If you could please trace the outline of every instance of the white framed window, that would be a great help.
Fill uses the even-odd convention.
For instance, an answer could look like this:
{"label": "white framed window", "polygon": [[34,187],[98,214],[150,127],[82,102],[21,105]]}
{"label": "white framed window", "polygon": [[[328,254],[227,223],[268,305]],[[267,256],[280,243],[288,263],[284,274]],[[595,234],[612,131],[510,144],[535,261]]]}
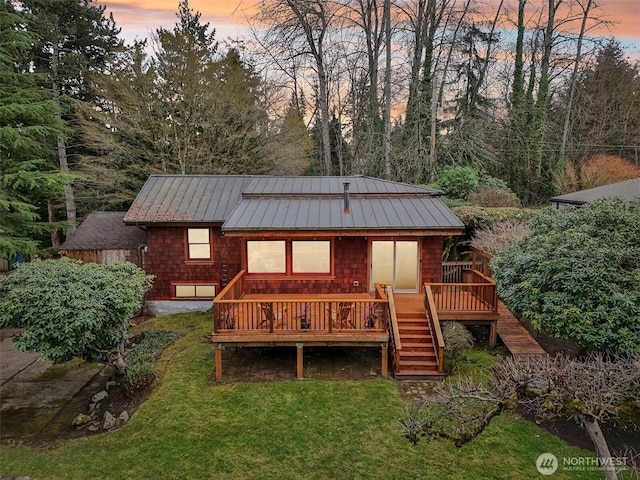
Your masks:
{"label": "white framed window", "polygon": [[206,299],[211,299],[215,297],[217,284],[199,283],[172,283],[173,296],[174,298],[185,299],[199,298]]}
{"label": "white framed window", "polygon": [[187,228],[187,242],[188,246],[187,251],[188,260],[211,260],[211,239],[210,230],[207,228]]}

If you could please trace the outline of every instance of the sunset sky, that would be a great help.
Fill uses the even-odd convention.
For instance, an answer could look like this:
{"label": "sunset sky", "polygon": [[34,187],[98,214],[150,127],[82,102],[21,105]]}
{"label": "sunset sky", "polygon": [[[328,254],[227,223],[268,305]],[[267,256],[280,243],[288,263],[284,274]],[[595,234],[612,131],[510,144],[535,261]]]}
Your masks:
{"label": "sunset sky", "polygon": [[[147,38],[150,32],[159,27],[172,28],[177,18],[178,0],[95,0],[99,5],[106,5],[107,11],[113,13],[117,26],[122,29],[122,35],[128,43],[136,38]],[[189,4],[192,9],[201,12],[203,22],[209,22],[216,30],[216,39],[221,41],[229,39],[237,39],[248,35],[246,26],[247,22],[246,18],[251,15],[256,0],[190,0]],[[629,56],[635,59],[640,59],[640,0],[600,0],[599,13],[615,24],[608,29],[602,27],[594,33],[606,38],[614,36],[618,39]],[[517,9],[517,0],[507,0],[507,4],[513,9]],[[543,0],[533,0],[538,3]]]}

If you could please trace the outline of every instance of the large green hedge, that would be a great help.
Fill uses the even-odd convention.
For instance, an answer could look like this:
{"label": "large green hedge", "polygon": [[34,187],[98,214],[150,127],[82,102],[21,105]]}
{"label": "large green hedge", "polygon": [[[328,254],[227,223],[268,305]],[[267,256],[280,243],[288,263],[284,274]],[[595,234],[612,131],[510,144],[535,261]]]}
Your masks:
{"label": "large green hedge", "polygon": [[517,315],[531,320],[534,327],[553,335],[576,343],[591,351],[640,351],[640,200],[626,202],[619,199],[598,201],[580,208],[571,208],[561,211],[545,210],[531,221],[531,234],[508,247],[496,256],[491,264],[499,293],[509,308]]}

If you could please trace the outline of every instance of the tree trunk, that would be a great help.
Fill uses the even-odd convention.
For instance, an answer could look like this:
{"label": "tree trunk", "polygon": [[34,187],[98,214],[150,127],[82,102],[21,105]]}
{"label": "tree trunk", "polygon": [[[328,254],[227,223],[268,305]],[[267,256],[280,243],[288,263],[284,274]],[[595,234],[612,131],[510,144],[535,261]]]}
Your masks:
{"label": "tree trunk", "polygon": [[587,418],[582,418],[582,422],[588,434],[594,445],[598,457],[601,461],[606,480],[617,480],[617,474],[615,470],[615,466],[611,464],[612,457],[606,440],[603,434],[599,423],[595,420]]}
{"label": "tree trunk", "polygon": [[[74,232],[76,228],[76,207],[72,184],[68,181],[64,186],[65,201],[66,207],[67,220],[69,224],[68,233]],[[58,76],[59,50],[58,44],[54,40],[53,45],[53,50],[51,60],[52,82],[52,89],[55,100],[60,104],[60,98],[61,92],[57,77]],[[59,136],[57,139],[57,149],[60,168],[61,172],[68,174],[70,170],[69,169],[66,145],[64,138]],[[61,119],[61,114],[57,112],[56,116]]]}
{"label": "tree trunk", "polygon": [[[50,236],[52,247],[57,248],[61,245],[60,239],[59,232],[57,228],[52,228],[50,232]],[[47,200],[48,220],[52,225],[56,221],[55,216],[55,210],[52,198]]]}
{"label": "tree trunk", "polygon": [[123,342],[118,345],[117,350],[117,356],[114,362],[114,366],[115,366],[119,374],[123,375],[126,369],[127,365],[125,357],[125,343]]}
{"label": "tree trunk", "polygon": [[586,25],[591,7],[593,3],[592,0],[587,0],[587,4],[583,9],[583,15],[579,37],[578,36],[577,50],[570,82],[569,97],[567,101],[561,144],[560,149],[559,160],[560,162],[559,169],[563,167],[565,162],[566,148],[570,124],[572,106],[575,93],[580,62],[581,57],[582,45],[586,29]]}
{"label": "tree trunk", "polygon": [[390,179],[391,177],[391,87],[391,13],[390,0],[384,0],[384,7],[385,42],[386,60],[386,66],[384,86],[384,96],[385,100],[384,113],[384,170],[385,178]]}

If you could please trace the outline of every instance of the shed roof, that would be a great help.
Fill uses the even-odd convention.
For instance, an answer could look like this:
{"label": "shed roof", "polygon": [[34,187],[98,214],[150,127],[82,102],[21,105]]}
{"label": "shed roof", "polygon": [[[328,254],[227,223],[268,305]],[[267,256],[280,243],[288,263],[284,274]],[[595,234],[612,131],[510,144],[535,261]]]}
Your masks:
{"label": "shed roof", "polygon": [[[125,217],[125,222],[132,224],[221,223],[224,231],[325,230],[460,230],[465,226],[439,198],[441,191],[397,182],[362,176],[330,177],[219,176],[153,175],[148,180]],[[344,183],[349,183],[350,213],[344,213]]]}
{"label": "shed roof", "polygon": [[123,221],[126,212],[113,212],[95,211],[90,214],[59,248],[60,251],[81,250],[111,250],[134,249],[146,243],[146,232],[138,227],[126,225]]}
{"label": "shed roof", "polygon": [[632,200],[640,198],[640,177],[623,181],[607,185],[579,191],[554,197],[550,200],[555,203],[583,204],[592,202],[603,198],[614,197],[619,197],[625,200]]}

